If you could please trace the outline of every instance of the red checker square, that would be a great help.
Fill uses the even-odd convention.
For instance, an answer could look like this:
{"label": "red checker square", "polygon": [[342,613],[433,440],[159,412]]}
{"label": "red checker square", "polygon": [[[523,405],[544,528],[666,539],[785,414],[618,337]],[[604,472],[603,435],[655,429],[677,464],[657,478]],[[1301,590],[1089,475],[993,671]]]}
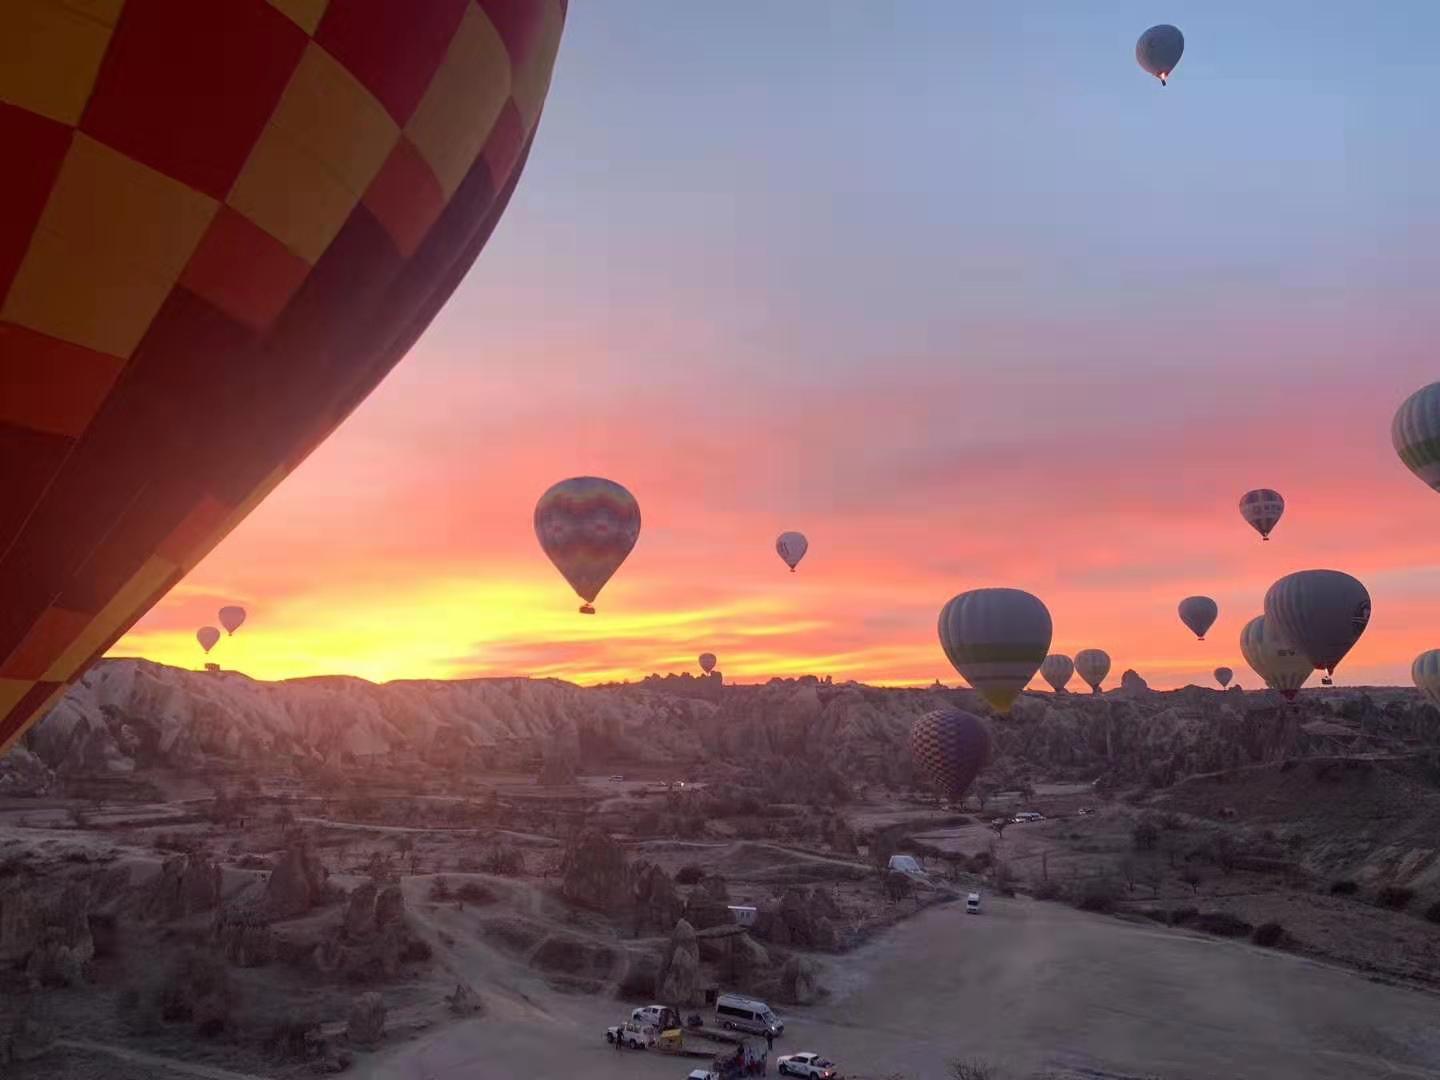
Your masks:
{"label": "red checker square", "polygon": [[513,171],[525,142],[526,134],[523,120],[512,99],[505,104],[479,155],[489,168],[492,181],[497,185],[503,185]]}
{"label": "red checker square", "polygon": [[51,665],[94,619],[93,613],[50,607],[44,611],[21,643],[0,665],[0,678],[35,680],[41,679]]}
{"label": "red checker square", "polygon": [[[0,422],[0,552],[6,552],[74,445],[74,439]],[[21,606],[16,597],[7,597],[6,605],[0,605],[0,656],[6,651],[5,620]]]}
{"label": "red checker square", "polygon": [[100,408],[125,365],[122,359],[69,343],[14,324],[0,322],[0,422],[67,436],[79,436]]}
{"label": "red checker square", "polygon": [[445,203],[443,190],[431,169],[408,139],[401,137],[361,201],[374,215],[394,241],[401,254],[408,258],[415,251],[443,210]]}
{"label": "red checker square", "polygon": [[209,495],[205,495],[156,549],[156,555],[179,564],[184,563],[220,526],[234,508]]}
{"label": "red checker square", "polygon": [[513,62],[518,66],[523,64],[541,38],[545,24],[544,11],[544,0],[478,0],[478,5],[490,20],[501,37]]}
{"label": "red checker square", "polygon": [[181,276],[180,285],[203,298],[228,315],[256,331],[264,331],[280,313],[310,271],[308,264],[263,230],[235,211],[222,205]]}
{"label": "red checker square", "polygon": [[302,29],[265,0],[128,0],[117,25],[79,128],[124,154],[219,200],[224,198],[249,155],[297,65],[308,38]]}
{"label": "red checker square", "polygon": [[351,72],[379,101],[401,127],[413,114],[448,49],[469,0],[427,0],[423,3],[405,3],[394,0],[332,0],[315,34],[315,40]]}
{"label": "red checker square", "polygon": [[0,215],[0,300],[6,294],[28,248],[33,231],[48,200],[51,189],[72,139],[73,128],[0,101],[0,159],[12,164],[0,170],[0,205],[5,209]]}

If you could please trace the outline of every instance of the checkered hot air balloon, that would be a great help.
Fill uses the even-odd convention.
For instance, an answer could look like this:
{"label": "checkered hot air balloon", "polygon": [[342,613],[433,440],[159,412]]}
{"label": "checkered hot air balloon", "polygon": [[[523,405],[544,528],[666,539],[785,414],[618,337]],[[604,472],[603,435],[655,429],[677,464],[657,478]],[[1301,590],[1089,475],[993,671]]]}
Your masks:
{"label": "checkered hot air balloon", "polygon": [[912,755],[921,772],[943,797],[953,802],[959,802],[988,761],[990,752],[990,737],[984,722],[973,714],[959,709],[938,709],[916,719],[911,731],[911,745]]}
{"label": "checkered hot air balloon", "polygon": [[7,749],[45,708],[240,521],[356,407],[418,338],[477,257],[509,200],[535,134],[565,18],[565,0],[9,0],[0,3],[0,491],[0,750]]}
{"label": "checkered hot air balloon", "polygon": [[1255,489],[1245,493],[1240,499],[1239,509],[1243,519],[1256,530],[1264,541],[1268,541],[1270,532],[1275,528],[1284,513],[1285,503],[1281,494],[1272,489]]}
{"label": "checkered hot air balloon", "polygon": [[541,496],[534,511],[534,528],[542,549],[585,603],[579,609],[582,614],[595,614],[594,600],[634,547],[640,533],[641,519],[638,503],[626,488],[608,479],[593,477],[575,477],[556,483]]}

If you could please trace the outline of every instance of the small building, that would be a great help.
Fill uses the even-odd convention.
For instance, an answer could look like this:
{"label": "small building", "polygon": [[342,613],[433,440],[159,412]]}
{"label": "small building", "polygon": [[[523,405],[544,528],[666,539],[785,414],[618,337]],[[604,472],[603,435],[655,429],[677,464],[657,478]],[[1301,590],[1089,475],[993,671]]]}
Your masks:
{"label": "small building", "polygon": [[728,905],[728,909],[731,913],[736,924],[745,927],[754,926],[757,914],[757,907],[752,905]]}

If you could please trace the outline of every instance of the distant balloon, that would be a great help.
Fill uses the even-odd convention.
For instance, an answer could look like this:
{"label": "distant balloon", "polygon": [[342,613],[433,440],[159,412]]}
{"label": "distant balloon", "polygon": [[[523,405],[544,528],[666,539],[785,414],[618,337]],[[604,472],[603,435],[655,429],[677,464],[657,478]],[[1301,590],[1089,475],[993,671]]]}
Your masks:
{"label": "distant balloon", "polygon": [[1180,29],[1168,24],[1160,24],[1147,29],[1137,41],[1135,52],[1137,61],[1144,70],[1158,78],[1164,86],[1180,60],[1184,50],[1184,39]]}
{"label": "distant balloon", "polygon": [[215,627],[206,625],[196,631],[195,638],[207,655],[220,639],[220,631]]}
{"label": "distant balloon", "polygon": [[1415,684],[1432,704],[1440,708],[1440,648],[1420,654],[1412,664],[1412,678]]}
{"label": "distant balloon", "polygon": [[705,652],[699,655],[698,660],[699,665],[704,673],[708,675],[712,672],[716,665],[717,659],[714,653]]}
{"label": "distant balloon", "polygon": [[1227,688],[1233,677],[1233,672],[1231,668],[1227,667],[1219,667],[1214,670],[1214,677],[1219,685],[1223,688]]}
{"label": "distant balloon", "polygon": [[1105,651],[1098,649],[1085,649],[1077,653],[1074,662],[1076,671],[1087,684],[1091,686],[1092,692],[1097,694],[1101,692],[1101,686],[1111,667],[1111,659]]}
{"label": "distant balloon", "polygon": [[1191,596],[1182,600],[1178,606],[1179,616],[1184,625],[1197,635],[1198,640],[1203,641],[1205,634],[1214,623],[1218,615],[1218,606],[1212,598],[1201,596]]}
{"label": "distant balloon", "polygon": [[1266,593],[1264,607],[1266,619],[1315,666],[1328,674],[1322,681],[1329,684],[1335,668],[1363,633],[1371,616],[1371,601],[1365,586],[1351,575],[1332,570],[1305,570],[1285,576],[1273,584]]}
{"label": "distant balloon", "polygon": [[955,669],[1000,713],[1004,715],[1044,661],[1052,638],[1052,619],[1044,604],[1030,593],[1010,588],[984,588],[963,593],[951,599],[941,611],[938,628],[942,648]]}
{"label": "distant balloon", "polygon": [[1259,532],[1263,540],[1268,541],[1269,535],[1284,513],[1285,505],[1282,495],[1272,489],[1256,489],[1246,492],[1241,498],[1239,504],[1240,513],[1246,522]]}
{"label": "distant balloon", "polygon": [[776,551],[793,572],[808,550],[808,542],[804,534],[794,531],[789,531],[781,533],[776,542]]}
{"label": "distant balloon", "polygon": [[230,636],[245,622],[246,612],[244,608],[236,605],[230,605],[220,608],[218,615],[219,621]]}
{"label": "distant balloon", "polygon": [[1428,385],[1415,392],[1400,405],[1392,421],[1392,443],[1402,462],[1420,479],[1434,490],[1440,491],[1440,382]]}
{"label": "distant balloon", "polygon": [[534,510],[534,528],[542,549],[576,592],[586,603],[578,609],[585,614],[594,614],[593,601],[636,544],[641,526],[640,507],[629,491],[611,480],[595,477],[576,477],[556,483],[542,495]]}
{"label": "distant balloon", "polygon": [[1051,654],[1046,656],[1041,665],[1040,672],[1042,676],[1051,686],[1056,693],[1064,692],[1065,686],[1073,675],[1074,665],[1070,657],[1062,654]]}
{"label": "distant balloon", "polygon": [[915,721],[911,733],[911,751],[916,764],[942,796],[953,802],[959,802],[990,757],[990,737],[983,721],[972,713],[956,709],[939,709],[926,714]]}
{"label": "distant balloon", "polygon": [[1251,619],[1240,632],[1240,647],[1247,664],[1272,688],[1280,692],[1289,700],[1293,700],[1301,687],[1314,671],[1314,666],[1262,615]]}

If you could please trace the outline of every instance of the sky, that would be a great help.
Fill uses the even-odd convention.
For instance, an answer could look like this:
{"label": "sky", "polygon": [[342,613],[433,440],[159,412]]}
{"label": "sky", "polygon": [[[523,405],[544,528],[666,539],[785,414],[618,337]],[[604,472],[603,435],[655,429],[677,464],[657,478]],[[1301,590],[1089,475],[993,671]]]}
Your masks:
{"label": "sky", "polygon": [[[1440,123],[1425,43],[1440,35],[1440,4],[1293,0],[1026,0],[730,0],[723,4],[611,0],[572,6],[539,138],[511,207],[477,264],[416,348],[353,416],[111,651],[198,668],[206,658],[262,679],[343,672],[378,680],[532,674],[589,683],[691,669],[705,649],[732,682],[810,673],[882,684],[958,683],[935,637],[938,608],[956,592],[998,584],[1035,592],[1053,613],[1055,652],[1098,646],[1160,688],[1208,681],[1219,664],[1253,687],[1237,641],[1273,579],[1309,566],[1342,569],[1364,580],[1374,600],[1371,626],[1337,672],[1337,683],[1406,683],[1413,655],[1440,644],[1440,501],[1397,461],[1389,419],[1408,393],[1440,377]],[[641,540],[588,616],[535,542],[533,503],[554,480],[588,473],[624,483],[642,504]],[[1185,31],[1187,52],[1165,89],[1135,65],[1134,40],[1146,26],[1168,20]],[[1238,496],[1262,485],[1282,491],[1289,509],[1268,544],[1240,520]],[[247,606],[249,622],[204,658],[192,635],[225,602]],[[1179,623],[1176,603],[1194,592],[1217,599],[1220,619],[1202,644]],[[784,529],[805,531],[811,550],[792,576],[773,550]]]}

